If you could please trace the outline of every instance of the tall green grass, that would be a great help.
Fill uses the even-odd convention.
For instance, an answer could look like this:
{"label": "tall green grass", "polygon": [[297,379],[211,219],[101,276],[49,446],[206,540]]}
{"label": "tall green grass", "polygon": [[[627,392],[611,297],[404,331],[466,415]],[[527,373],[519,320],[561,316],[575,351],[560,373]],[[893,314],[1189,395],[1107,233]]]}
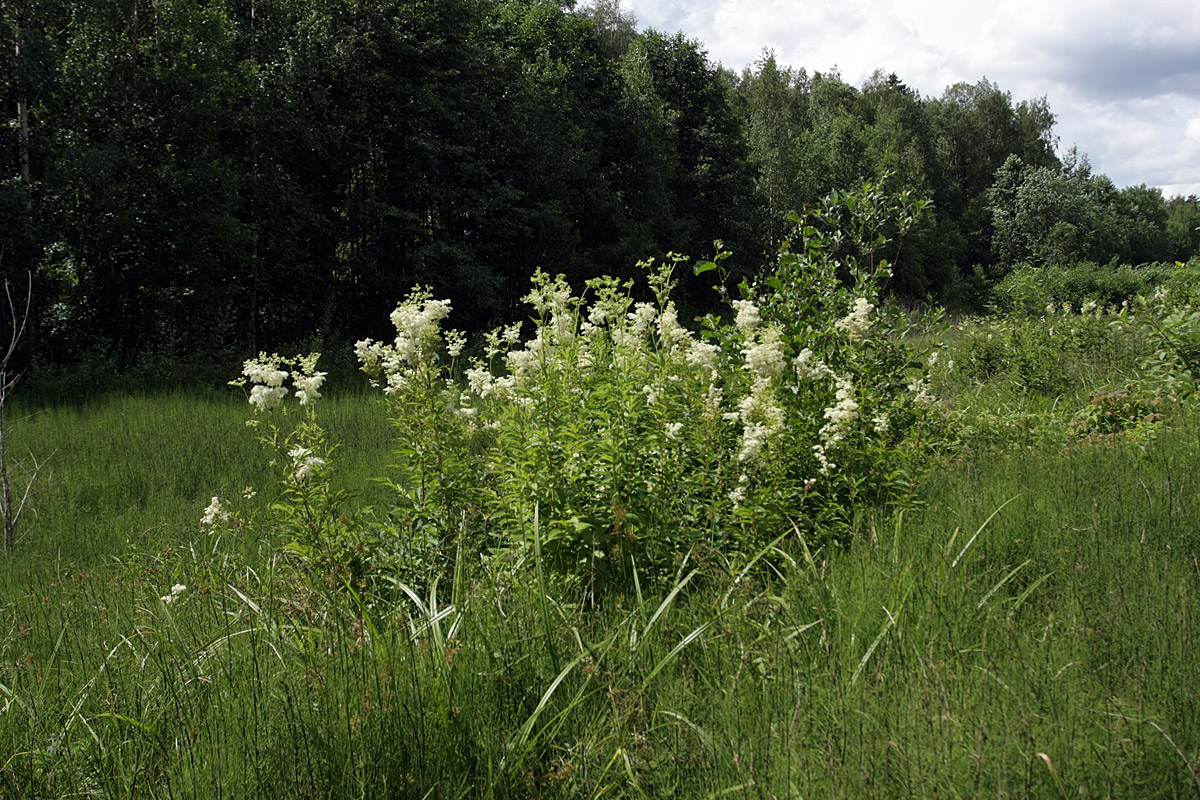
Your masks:
{"label": "tall green grass", "polygon": [[[272,471],[244,425],[245,406],[237,396],[181,394],[107,397],[81,407],[11,408],[13,447],[47,458],[20,529],[17,557],[0,567],[0,797],[935,797],[1193,797],[1200,794],[1200,709],[1195,620],[1200,619],[1200,443],[1193,416],[1179,416],[1155,438],[1137,445],[1117,437],[964,454],[934,472],[923,488],[924,506],[900,519],[861,515],[849,541],[815,550],[790,528],[747,571],[710,555],[681,556],[671,587],[652,595],[640,586],[593,607],[555,583],[540,589],[538,564],[460,562],[457,577],[418,593],[398,586],[393,603],[366,608],[335,601],[321,584],[299,580],[270,543],[204,536],[196,522],[213,493],[236,499],[248,484],[268,503]],[[386,503],[386,492],[367,479],[387,473],[389,431],[369,399],[345,396],[322,407],[322,419],[341,446],[335,474],[366,503]],[[188,589],[164,603],[175,583]]]}

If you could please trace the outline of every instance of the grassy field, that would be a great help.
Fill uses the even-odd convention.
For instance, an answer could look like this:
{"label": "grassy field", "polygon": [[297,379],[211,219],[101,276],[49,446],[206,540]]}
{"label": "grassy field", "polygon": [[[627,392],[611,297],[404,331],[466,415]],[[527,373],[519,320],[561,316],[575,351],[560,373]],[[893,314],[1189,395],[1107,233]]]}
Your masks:
{"label": "grassy field", "polygon": [[[1060,403],[977,381],[955,391],[961,414],[946,424],[975,426],[935,466],[919,488],[923,503],[896,516],[863,510],[841,541],[819,547],[789,529],[748,568],[714,559],[684,559],[666,588],[636,587],[594,606],[554,583],[543,593],[536,564],[491,564],[460,554],[453,575],[387,604],[358,608],[326,583],[303,580],[262,526],[209,536],[198,523],[212,495],[220,494],[249,520],[271,504],[275,473],[246,426],[245,398],[223,391],[107,396],[53,407],[18,398],[9,409],[10,454],[34,453],[43,465],[19,527],[17,554],[0,566],[0,797],[432,797],[1200,797],[1200,641],[1200,433],[1195,412],[1179,408],[1150,436],[1068,436]],[[356,493],[353,506],[386,505],[392,433],[372,396],[351,394],[323,400],[322,423],[338,443],[335,483]]]}

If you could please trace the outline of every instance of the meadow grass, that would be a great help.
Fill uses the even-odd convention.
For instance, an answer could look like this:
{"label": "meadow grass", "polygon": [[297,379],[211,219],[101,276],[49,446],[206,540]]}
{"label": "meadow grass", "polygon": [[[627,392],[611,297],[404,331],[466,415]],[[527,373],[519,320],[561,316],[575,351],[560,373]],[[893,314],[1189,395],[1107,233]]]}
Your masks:
{"label": "meadow grass", "polygon": [[[0,796],[22,797],[976,797],[1192,797],[1200,795],[1200,650],[1193,627],[1200,616],[1200,445],[1194,413],[1179,412],[1155,437],[1045,437],[997,449],[978,445],[947,455],[921,486],[923,505],[896,517],[862,512],[843,542],[817,547],[789,528],[746,569],[711,555],[682,557],[666,588],[635,587],[594,605],[554,579],[543,593],[537,563],[483,563],[461,555],[454,577],[360,609],[335,587],[304,578],[271,540],[202,533],[197,521],[214,493],[251,510],[271,501],[273,471],[245,424],[244,398],[216,391],[112,396],[45,408],[17,403],[10,408],[12,447],[45,461],[21,524],[17,555],[0,567]],[[338,449],[334,481],[358,492],[357,505],[385,505],[390,433],[372,398],[329,397],[320,414]],[[253,500],[237,500],[247,485],[260,491]]]}

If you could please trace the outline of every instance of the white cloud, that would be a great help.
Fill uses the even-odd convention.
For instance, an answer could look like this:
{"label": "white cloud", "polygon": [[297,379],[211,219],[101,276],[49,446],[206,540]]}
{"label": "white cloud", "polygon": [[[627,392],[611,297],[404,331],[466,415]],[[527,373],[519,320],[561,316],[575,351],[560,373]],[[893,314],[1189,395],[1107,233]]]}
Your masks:
{"label": "white cloud", "polygon": [[773,49],[780,64],[824,72],[836,65],[846,81],[859,86],[877,68],[893,73],[926,96],[940,96],[946,86],[962,81],[974,83],[986,76],[1018,100],[1045,96],[1059,121],[1057,131],[1064,146],[1075,144],[1089,155],[1094,169],[1110,176],[1119,187],[1143,182],[1164,187],[1166,194],[1200,192],[1200,4],[1192,0],[1055,0],[1003,0],[988,4],[970,0],[851,0],[834,4],[812,0],[623,0],[622,7],[638,16],[640,25],[671,33],[681,31],[703,43],[712,59],[738,71],[758,60],[764,48]]}

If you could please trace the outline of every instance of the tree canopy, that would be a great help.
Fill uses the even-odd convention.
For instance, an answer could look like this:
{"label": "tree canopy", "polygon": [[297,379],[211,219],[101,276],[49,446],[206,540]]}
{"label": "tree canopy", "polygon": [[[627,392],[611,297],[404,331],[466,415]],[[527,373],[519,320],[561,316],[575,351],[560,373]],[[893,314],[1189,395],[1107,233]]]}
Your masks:
{"label": "tree canopy", "polygon": [[[0,130],[0,277],[34,275],[37,305],[30,356],[47,365],[87,360],[117,368],[197,357],[226,359],[311,338],[380,335],[373,327],[414,284],[431,285],[455,304],[456,324],[473,330],[510,317],[535,269],[564,274],[576,284],[599,273],[632,278],[639,260],[673,251],[708,257],[717,239],[733,252],[732,268],[746,274],[762,264],[788,234],[787,217],[836,189],[886,177],[890,187],[933,200],[933,210],[914,230],[889,289],[908,296],[945,298],[978,269],[998,276],[1014,260],[1116,259],[1134,262],[1188,257],[1197,249],[1197,203],[1144,186],[1118,189],[1082,162],[1062,163],[1046,98],[1018,102],[988,79],[949,87],[940,98],[923,98],[894,74],[879,72],[857,88],[838,75],[781,66],[770,52],[738,76],[713,63],[700,41],[638,27],[614,0],[582,6],[549,0],[319,0],[14,0],[0,8],[3,48],[0,91],[8,124]],[[706,281],[683,285],[682,302],[704,311]]]}

